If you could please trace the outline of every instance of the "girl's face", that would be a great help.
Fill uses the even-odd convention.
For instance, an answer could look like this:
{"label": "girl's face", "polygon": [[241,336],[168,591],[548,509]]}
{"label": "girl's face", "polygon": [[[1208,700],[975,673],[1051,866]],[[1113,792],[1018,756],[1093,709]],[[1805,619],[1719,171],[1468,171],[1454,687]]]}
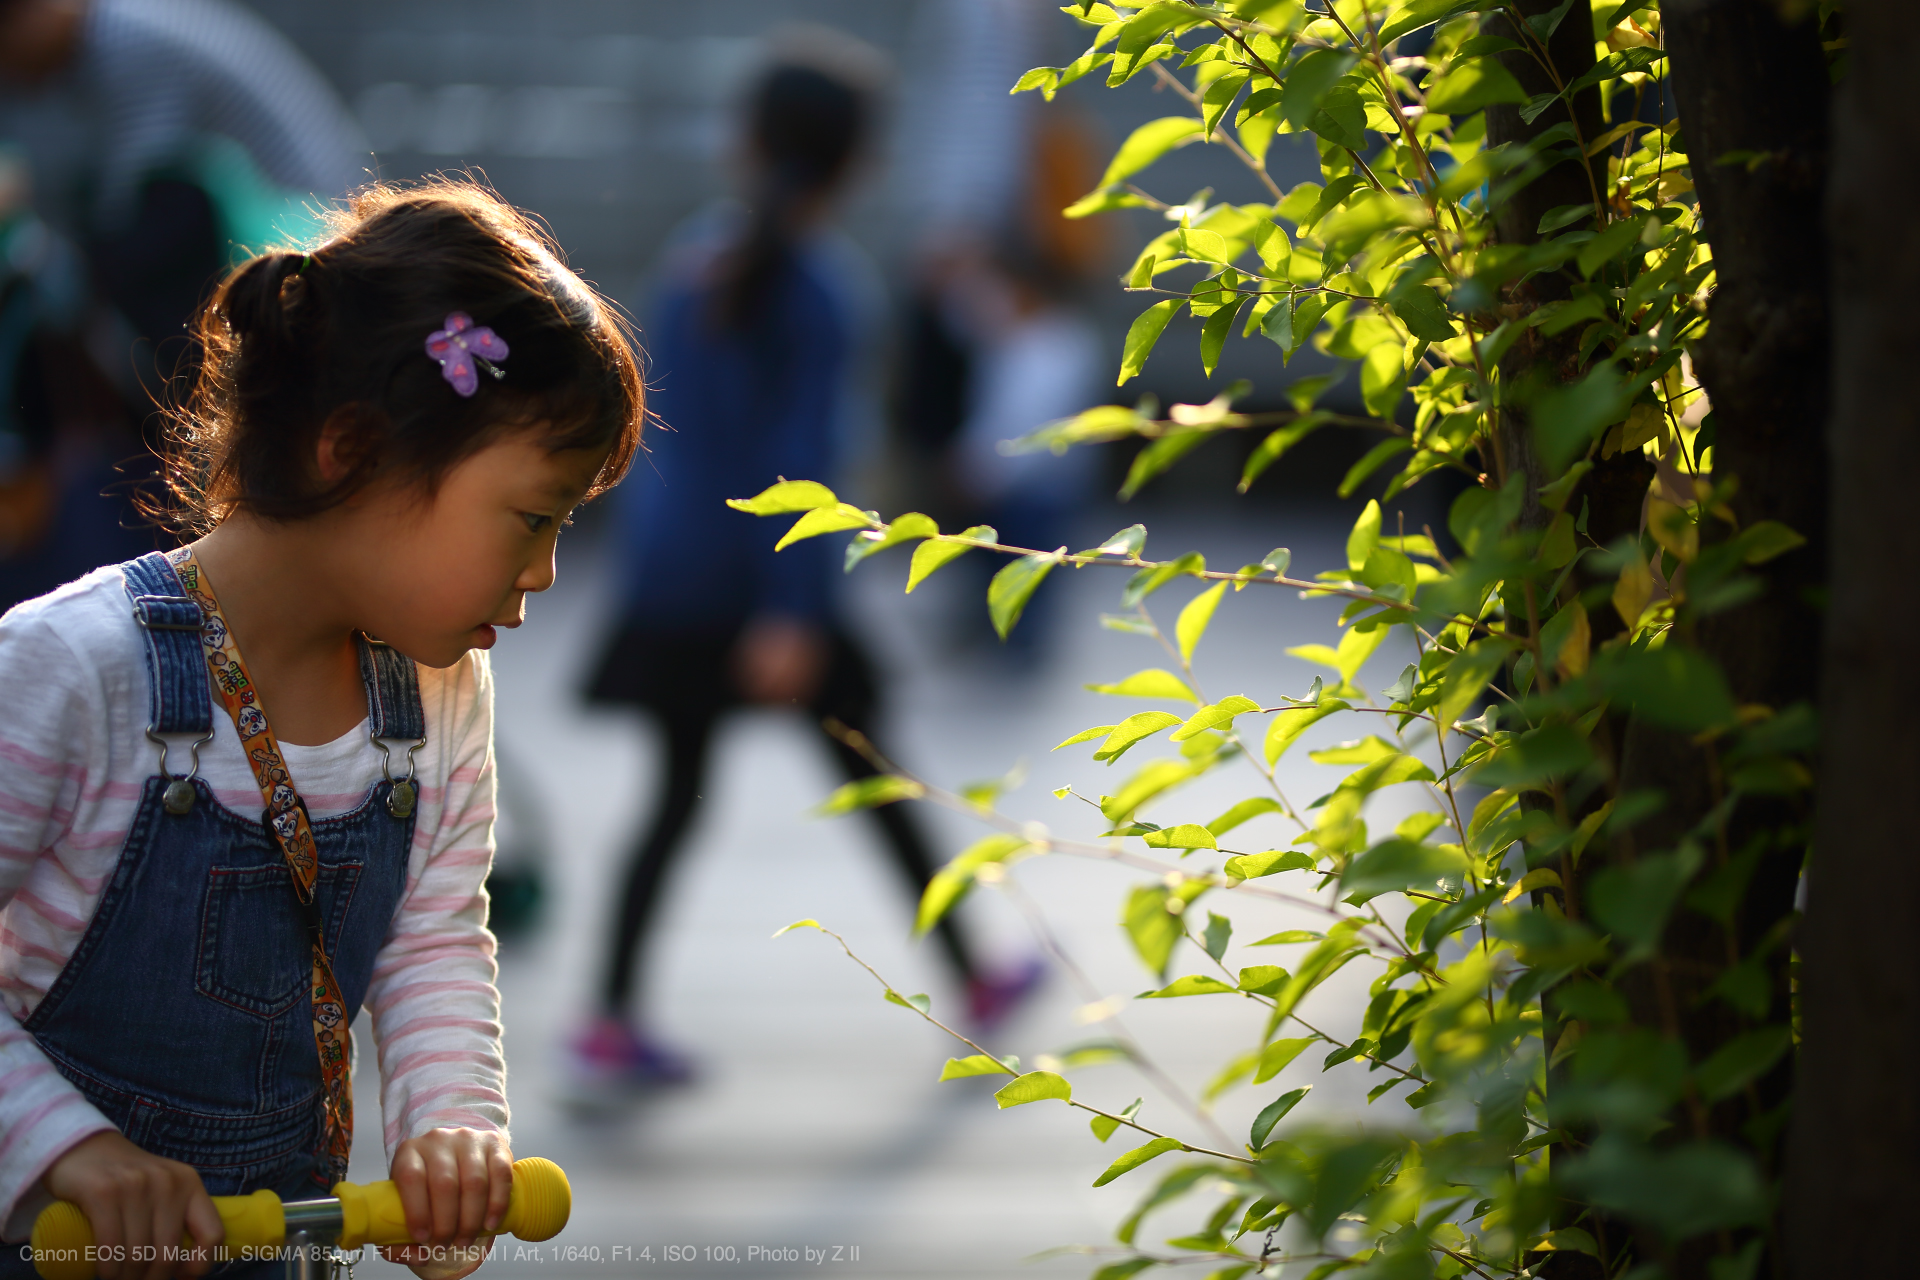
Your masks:
{"label": "girl's face", "polygon": [[517,433],[493,443],[454,467],[429,499],[412,487],[381,486],[345,511],[334,550],[356,581],[350,587],[362,629],[429,667],[444,668],[457,662],[468,650],[492,647],[499,627],[517,627],[523,619],[526,593],[546,590],[555,580],[554,556],[559,529],[588,490],[608,455],[604,450],[549,451],[533,433]]}

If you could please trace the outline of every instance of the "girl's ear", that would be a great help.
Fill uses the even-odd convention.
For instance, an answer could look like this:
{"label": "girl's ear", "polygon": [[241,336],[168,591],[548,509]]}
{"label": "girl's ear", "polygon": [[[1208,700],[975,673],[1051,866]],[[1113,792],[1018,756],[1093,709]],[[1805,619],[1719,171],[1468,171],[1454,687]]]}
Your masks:
{"label": "girl's ear", "polygon": [[316,476],[324,487],[339,485],[364,465],[370,438],[356,406],[346,405],[335,409],[321,425],[316,441],[314,461]]}

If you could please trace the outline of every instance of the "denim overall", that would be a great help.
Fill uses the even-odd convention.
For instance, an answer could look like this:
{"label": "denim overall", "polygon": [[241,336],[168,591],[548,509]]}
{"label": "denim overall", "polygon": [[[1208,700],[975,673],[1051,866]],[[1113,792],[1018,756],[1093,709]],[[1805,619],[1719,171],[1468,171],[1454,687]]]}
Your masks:
{"label": "denim overall", "polygon": [[[267,1188],[290,1200],[327,1194],[320,1069],[311,1027],[309,926],[281,850],[260,820],[223,807],[203,780],[168,778],[163,753],[161,774],[148,779],[118,864],[78,948],[25,1026],[57,1068],[128,1138],[146,1151],[195,1166],[210,1195],[232,1195]],[[396,782],[379,780],[351,813],[312,822],[319,860],[315,900],[328,954],[352,1019],[364,999],[375,961],[400,901],[414,830],[412,807],[397,818],[386,803]],[[195,758],[216,713],[199,635],[200,614],[163,556],[153,554],[120,566],[146,641],[152,691],[151,736],[192,734]],[[426,736],[414,663],[385,645],[360,641],[373,737],[419,743]],[[192,806],[179,786],[167,804],[170,781],[192,786]],[[4,1271],[21,1265],[9,1247]]]}

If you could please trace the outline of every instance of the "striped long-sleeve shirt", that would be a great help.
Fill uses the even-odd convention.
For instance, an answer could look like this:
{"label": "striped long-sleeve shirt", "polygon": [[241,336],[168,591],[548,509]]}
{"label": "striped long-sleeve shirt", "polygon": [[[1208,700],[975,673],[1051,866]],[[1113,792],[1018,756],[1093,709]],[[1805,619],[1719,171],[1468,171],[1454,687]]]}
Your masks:
{"label": "striped long-sleeve shirt", "polygon": [[[0,616],[0,1236],[23,1240],[46,1196],[38,1183],[52,1162],[81,1139],[113,1126],[49,1063],[21,1024],[38,1006],[83,937],[121,852],[144,785],[159,763],[144,734],[149,703],[143,639],[131,615],[119,572],[111,566]],[[420,798],[403,896],[377,959],[366,1001],[378,1050],[386,1150],[436,1127],[507,1128],[495,959],[483,883],[491,860],[494,795],[491,677],[485,654],[474,653],[446,670],[419,670],[428,741],[417,757]],[[348,812],[381,776],[381,760],[363,725],[329,744],[282,745],[295,782],[316,818]],[[200,774],[222,803],[241,813],[257,812],[261,797],[229,718],[216,708],[214,740],[200,752]]]}

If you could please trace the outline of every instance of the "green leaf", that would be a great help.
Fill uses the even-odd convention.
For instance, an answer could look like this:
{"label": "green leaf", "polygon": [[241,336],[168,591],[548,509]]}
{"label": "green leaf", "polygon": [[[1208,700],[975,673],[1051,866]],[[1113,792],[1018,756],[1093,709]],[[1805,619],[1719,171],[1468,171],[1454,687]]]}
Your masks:
{"label": "green leaf", "polygon": [[1465,854],[1456,849],[1418,843],[1395,838],[1376,845],[1349,864],[1340,881],[1342,891],[1369,895],[1417,889],[1427,892],[1454,892],[1463,880],[1469,865]]}
{"label": "green leaf", "polygon": [[1260,796],[1242,800],[1206,824],[1207,828],[1217,836],[1223,835],[1255,817],[1270,813],[1284,813],[1285,809],[1279,802],[1271,797]]}
{"label": "green leaf", "polygon": [[1203,975],[1189,975],[1176,980],[1162,989],[1140,993],[1139,998],[1173,998],[1200,995],[1223,994],[1237,994],[1237,989],[1211,977]]}
{"label": "green leaf", "polygon": [[1227,585],[1222,582],[1193,598],[1182,610],[1177,619],[1175,633],[1183,661],[1191,662],[1193,652],[1208,626]]}
{"label": "green leaf", "polygon": [[1692,733],[1729,726],[1736,720],[1736,705],[1720,667],[1705,655],[1676,641],[1655,649],[1632,649],[1613,655],[1595,667],[1604,689],[1649,721],[1671,730]]}
{"label": "green leaf", "polygon": [[1140,604],[1145,598],[1180,576],[1198,575],[1206,570],[1205,556],[1197,552],[1188,552],[1171,561],[1139,571],[1127,584],[1122,597],[1122,607],[1132,608]]}
{"label": "green leaf", "polygon": [[1158,1260],[1152,1257],[1142,1255],[1107,1264],[1096,1270],[1088,1280],[1129,1280],[1140,1272],[1160,1264]]}
{"label": "green leaf", "polygon": [[979,868],[990,863],[1001,863],[1030,845],[1026,838],[997,832],[980,840],[942,867],[930,880],[922,896],[915,923],[915,934],[923,934],[930,930],[962,899],[973,883]]}
{"label": "green leaf", "polygon": [[1411,334],[1417,338],[1433,342],[1444,342],[1458,335],[1439,293],[1428,284],[1400,285],[1388,294],[1386,301]]}
{"label": "green leaf", "polygon": [[1601,1208],[1641,1221],[1676,1241],[1719,1229],[1763,1224],[1774,1198],[1768,1182],[1755,1167],[1752,1157],[1727,1143],[1695,1140],[1661,1148],[1615,1135],[1602,1135],[1585,1156],[1567,1162],[1566,1183]]}
{"label": "green leaf", "polygon": [[1111,733],[1118,726],[1114,725],[1099,725],[1082,731],[1064,740],[1052,749],[1056,751],[1068,746],[1103,737]]}
{"label": "green leaf", "polygon": [[1786,525],[1773,520],[1761,520],[1751,525],[1735,540],[1741,549],[1742,558],[1748,565],[1758,565],[1806,544],[1806,538]]}
{"label": "green leaf", "polygon": [[1645,228],[1644,217],[1636,216],[1614,222],[1582,246],[1575,259],[1576,263],[1584,277],[1591,277],[1607,263],[1612,261],[1638,242]]}
{"label": "green leaf", "polygon": [[1230,918],[1209,912],[1207,925],[1204,934],[1204,949],[1216,962],[1220,961],[1231,939],[1232,925]]}
{"label": "green leaf", "polygon": [[[1369,413],[1384,421],[1392,421],[1405,389],[1405,375],[1403,365],[1403,350],[1397,342],[1378,343],[1368,351],[1362,361],[1360,382],[1363,401]],[[1348,496],[1352,490],[1345,487],[1342,497]]]}
{"label": "green leaf", "polygon": [[1442,686],[1440,698],[1434,709],[1437,724],[1449,729],[1478,699],[1507,656],[1509,649],[1505,642],[1489,639],[1477,642],[1451,660]]}
{"label": "green leaf", "polygon": [[1276,1075],[1300,1055],[1307,1047],[1316,1042],[1317,1037],[1309,1037],[1278,1040],[1268,1044],[1263,1050],[1252,1081],[1256,1084],[1264,1083]]}
{"label": "green leaf", "polygon": [[1307,123],[1308,129],[1322,138],[1357,152],[1367,147],[1365,104],[1357,92],[1341,84],[1329,92],[1321,102],[1321,108]]}
{"label": "green leaf", "polygon": [[830,533],[869,526],[874,520],[873,515],[844,503],[838,503],[832,506],[817,507],[804,513],[776,544],[775,550],[779,551],[798,541]]}
{"label": "green leaf", "polygon": [[1123,559],[1138,558],[1143,551],[1148,537],[1148,529],[1143,524],[1134,524],[1117,532],[1101,542],[1098,546],[1080,554],[1085,555],[1114,555]]}
{"label": "green leaf", "polygon": [[843,569],[848,572],[858,563],[873,554],[908,541],[938,536],[938,525],[929,517],[917,512],[904,514],[890,523],[884,532],[863,534],[851,540],[847,549]]}
{"label": "green leaf", "polygon": [[1412,0],[1380,30],[1377,39],[1384,45],[1409,32],[1417,30],[1459,12],[1479,7],[1480,0]]}
{"label": "green leaf", "polygon": [[1182,936],[1179,917],[1167,910],[1171,891],[1163,884],[1138,885],[1131,891],[1125,906],[1122,923],[1142,961],[1150,971],[1163,974],[1174,946]]}
{"label": "green leaf", "polygon": [[1254,946],[1295,944],[1310,941],[1322,941],[1325,935],[1316,931],[1295,929],[1282,931],[1248,944]]}
{"label": "green leaf", "polygon": [[1071,1098],[1071,1087],[1068,1081],[1056,1074],[1044,1071],[1034,1071],[1023,1074],[996,1092],[994,1096],[998,1107],[1002,1109],[1038,1101],[1054,1099],[1068,1102]]}
{"label": "green leaf", "polygon": [[836,504],[838,500],[834,492],[823,485],[810,481],[781,481],[764,490],[751,499],[728,499],[729,507],[759,516],[807,511]]}
{"label": "green leaf", "polygon": [[1230,731],[1234,720],[1239,715],[1262,710],[1258,703],[1239,695],[1231,695],[1220,702],[1200,709],[1169,737],[1173,741],[1186,741],[1207,730]]}
{"label": "green leaf", "polygon": [[1345,765],[1365,765],[1402,755],[1400,749],[1376,735],[1370,735],[1366,738],[1341,744],[1336,747],[1310,752],[1309,759],[1316,764]]}
{"label": "green leaf", "polygon": [[[1390,437],[1372,448],[1348,470],[1337,488],[1337,496],[1343,499],[1351,497],[1361,484],[1386,462],[1401,453],[1412,449],[1412,444],[1403,437]],[[1395,382],[1395,400],[1404,388],[1403,382]],[[1363,366],[1363,389],[1366,383],[1366,366]]]}
{"label": "green leaf", "polygon": [[1097,761],[1110,761],[1116,759],[1141,740],[1165,729],[1182,723],[1182,718],[1172,713],[1161,711],[1146,711],[1130,716],[1115,726],[1093,757]]}
{"label": "green leaf", "polygon": [[1315,49],[1305,54],[1284,74],[1281,84],[1283,116],[1296,129],[1305,128],[1320,110],[1323,102],[1341,79],[1358,60],[1358,54],[1350,50]]}
{"label": "green leaf", "polygon": [[1346,554],[1350,570],[1357,573],[1362,569],[1368,556],[1378,542],[1383,517],[1379,502],[1370,500],[1356,521],[1346,543]]}
{"label": "green leaf", "polygon": [[1426,104],[1428,110],[1454,115],[1467,115],[1501,103],[1526,103],[1528,95],[1510,72],[1495,57],[1481,57],[1455,63],[1428,92]]}
{"label": "green leaf", "polygon": [[1350,709],[1349,704],[1337,698],[1328,698],[1313,706],[1291,708],[1278,713],[1270,723],[1264,746],[1264,754],[1269,765],[1274,765],[1290,746],[1312,725],[1332,714]]}
{"label": "green leaf", "polygon": [[1792,1028],[1785,1024],[1774,1024],[1748,1032],[1726,1043],[1696,1069],[1695,1076],[1698,1088],[1705,1101],[1713,1103],[1732,1096],[1763,1075],[1792,1047]]}
{"label": "green leaf", "polygon": [[1238,974],[1238,990],[1258,994],[1274,995],[1290,978],[1288,971],[1278,965],[1262,964],[1243,967]]}
{"label": "green leaf", "polygon": [[989,585],[988,604],[991,620],[1000,638],[1004,641],[1018,621],[1028,601],[1035,590],[1059,561],[1058,554],[1030,554],[1010,562],[997,572]]}
{"label": "green leaf", "polygon": [[1204,373],[1207,377],[1212,378],[1227,339],[1231,333],[1237,318],[1248,299],[1243,295],[1232,299],[1218,310],[1207,316],[1202,326],[1200,345]]}
{"label": "green leaf", "polygon": [[1298,850],[1272,850],[1261,853],[1229,857],[1224,868],[1228,875],[1244,880],[1259,878],[1284,871],[1298,869],[1311,870],[1318,864],[1312,854]]}
{"label": "green leaf", "polygon": [[1122,501],[1130,500],[1146,482],[1162,473],[1212,435],[1212,431],[1204,429],[1175,431],[1150,442],[1135,455],[1119,493]]}
{"label": "green leaf", "polygon": [[923,1015],[930,1013],[931,1000],[927,994],[919,994],[904,996],[888,987],[883,996],[888,1002],[911,1009]]}
{"label": "green leaf", "polygon": [[1122,365],[1116,385],[1123,385],[1141,372],[1152,350],[1169,322],[1180,299],[1165,299],[1149,307],[1138,316],[1131,325],[1125,341]]}
{"label": "green leaf", "polygon": [[1340,674],[1343,686],[1351,683],[1358,670],[1387,637],[1389,627],[1356,625],[1348,628],[1337,649],[1318,644],[1289,647],[1285,652],[1289,655],[1330,667]]}
{"label": "green leaf", "polygon": [[895,775],[882,774],[859,779],[840,786],[814,809],[815,816],[828,817],[841,815],[860,809],[872,808],[904,799],[918,799],[925,794],[925,787],[916,781]]}
{"label": "green leaf", "polygon": [[1137,1098],[1117,1117],[1096,1114],[1090,1121],[1090,1129],[1101,1143],[1105,1143],[1121,1125],[1123,1121],[1131,1121],[1137,1114],[1142,1104],[1142,1099]]}
{"label": "green leaf", "polygon": [[1163,669],[1141,670],[1119,682],[1110,684],[1091,684],[1082,686],[1091,691],[1107,695],[1173,699],[1198,703],[1199,699],[1179,677]]}
{"label": "green leaf", "polygon": [[1308,1085],[1291,1091],[1281,1096],[1262,1110],[1254,1120],[1249,1133],[1249,1144],[1256,1152],[1264,1145],[1273,1128],[1310,1092],[1312,1086]]}
{"label": "green leaf", "polygon": [[1183,1145],[1178,1140],[1167,1137],[1160,1137],[1127,1152],[1113,1162],[1093,1183],[1094,1187],[1104,1186],[1130,1171],[1166,1152],[1183,1149]]}
{"label": "green leaf", "polygon": [[[974,548],[963,542],[930,538],[914,550],[906,590],[909,594],[932,573]],[[979,542],[998,542],[998,532],[990,526],[976,524],[953,537]]]}
{"label": "green leaf", "polygon": [[1569,778],[1592,762],[1593,754],[1585,739],[1573,727],[1563,724],[1550,724],[1524,734],[1505,745],[1472,775],[1475,785],[1517,791],[1540,787],[1553,777]]}
{"label": "green leaf", "polygon": [[949,1058],[943,1068],[938,1081],[943,1082],[954,1079],[1009,1073],[1007,1065],[983,1054],[974,1054],[963,1058]]}
{"label": "green leaf", "polygon": [[1270,433],[1250,454],[1244,465],[1237,491],[1244,493],[1258,476],[1275,463],[1291,448],[1320,427],[1333,419],[1333,414],[1322,410],[1314,410],[1293,422]]}
{"label": "green leaf", "polygon": [[1187,116],[1159,118],[1141,125],[1132,132],[1116,153],[1099,183],[1100,188],[1110,187],[1145,169],[1170,151],[1186,145],[1200,137],[1204,126],[1199,118]]}
{"label": "green leaf", "polygon": [[1582,379],[1570,385],[1549,387],[1532,398],[1531,411],[1535,434],[1550,472],[1558,473],[1584,453],[1606,428],[1623,419],[1630,408],[1633,390],[1610,361],[1595,365]]}
{"label": "green leaf", "polygon": [[1595,873],[1584,889],[1592,918],[1612,934],[1630,962],[1650,955],[1655,951],[1674,905],[1704,858],[1695,845],[1684,843],[1672,854],[1644,855],[1631,865],[1612,864]]}
{"label": "green leaf", "polygon": [[1172,827],[1146,833],[1142,839],[1148,847],[1161,848],[1194,849],[1198,848],[1217,849],[1216,835],[1205,827],[1195,824],[1179,824]]}

